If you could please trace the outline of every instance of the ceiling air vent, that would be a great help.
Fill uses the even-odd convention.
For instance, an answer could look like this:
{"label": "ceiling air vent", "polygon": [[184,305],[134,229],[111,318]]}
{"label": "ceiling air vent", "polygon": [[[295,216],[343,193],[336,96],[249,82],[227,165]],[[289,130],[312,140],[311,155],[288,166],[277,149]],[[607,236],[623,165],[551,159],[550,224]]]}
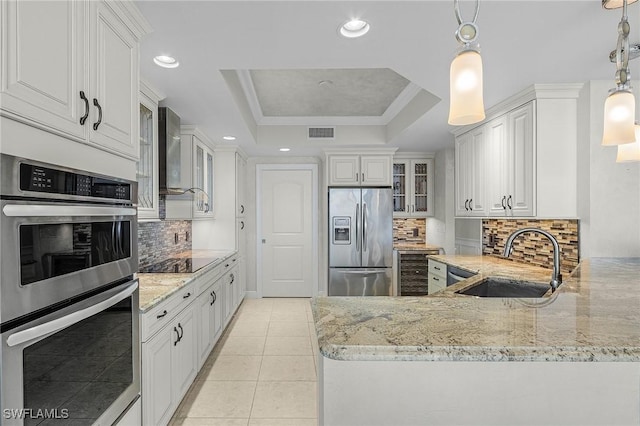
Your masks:
{"label": "ceiling air vent", "polygon": [[335,129],[334,127],[308,127],[308,139],[321,139],[323,140],[334,139],[334,135]]}

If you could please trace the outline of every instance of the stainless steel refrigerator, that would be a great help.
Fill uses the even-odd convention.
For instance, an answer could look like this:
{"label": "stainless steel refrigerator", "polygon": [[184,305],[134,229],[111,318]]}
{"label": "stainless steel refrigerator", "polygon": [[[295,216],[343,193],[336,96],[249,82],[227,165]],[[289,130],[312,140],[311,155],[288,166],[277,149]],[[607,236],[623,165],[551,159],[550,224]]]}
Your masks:
{"label": "stainless steel refrigerator", "polygon": [[392,277],[393,223],[392,192],[391,188],[329,188],[329,275],[328,296],[392,296]]}

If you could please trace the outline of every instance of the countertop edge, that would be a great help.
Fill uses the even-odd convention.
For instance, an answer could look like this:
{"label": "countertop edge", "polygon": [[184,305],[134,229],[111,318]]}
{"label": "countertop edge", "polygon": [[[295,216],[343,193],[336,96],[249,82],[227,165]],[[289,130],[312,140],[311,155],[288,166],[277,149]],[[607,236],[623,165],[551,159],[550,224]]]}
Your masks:
{"label": "countertop edge", "polygon": [[640,362],[640,347],[627,347],[623,348],[611,347],[528,347],[454,346],[422,346],[396,347],[371,345],[367,346],[333,345],[335,344],[319,344],[320,354],[326,358],[339,361],[412,361],[435,362]]}

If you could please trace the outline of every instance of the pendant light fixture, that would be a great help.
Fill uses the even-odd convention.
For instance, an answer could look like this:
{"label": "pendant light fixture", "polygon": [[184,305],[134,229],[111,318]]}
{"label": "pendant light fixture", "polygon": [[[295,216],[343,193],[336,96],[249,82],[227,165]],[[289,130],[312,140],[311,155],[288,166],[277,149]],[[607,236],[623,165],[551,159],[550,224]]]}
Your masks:
{"label": "pendant light fixture", "polygon": [[636,141],[628,144],[622,144],[617,146],[617,155],[616,162],[620,163],[627,162],[640,162],[640,125],[636,123],[635,126],[635,133]]}
{"label": "pendant light fixture", "polygon": [[485,117],[483,98],[483,80],[482,61],[478,42],[478,28],[476,24],[479,10],[479,0],[475,0],[475,13],[472,21],[463,21],[460,11],[459,0],[454,0],[455,13],[459,26],[455,34],[456,38],[461,46],[450,67],[450,107],[448,123],[452,125],[467,125],[482,121]]}
{"label": "pendant light fixture", "polygon": [[605,103],[604,116],[604,127],[602,145],[613,145],[628,144],[636,140],[635,127],[635,98],[631,90],[628,64],[630,57],[630,47],[628,38],[630,30],[627,14],[627,0],[602,0],[603,7],[612,8],[621,5],[623,10],[621,20],[618,26],[618,39],[615,53],[616,73],[615,77],[616,87],[610,91]]}

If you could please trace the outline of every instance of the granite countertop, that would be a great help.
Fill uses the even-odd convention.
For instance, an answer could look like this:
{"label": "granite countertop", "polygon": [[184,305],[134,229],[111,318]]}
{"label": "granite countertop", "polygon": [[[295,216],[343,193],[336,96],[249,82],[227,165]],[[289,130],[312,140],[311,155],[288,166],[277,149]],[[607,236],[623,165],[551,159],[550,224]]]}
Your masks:
{"label": "granite countertop", "polygon": [[[484,298],[455,295],[453,285],[442,292],[439,297],[330,297],[314,298],[312,304],[320,351],[326,357],[339,360],[460,361],[640,361],[640,258],[595,258],[584,260],[552,296],[536,299]],[[431,256],[435,259],[487,275],[508,277],[549,282],[550,270],[485,256]],[[454,285],[463,286],[477,276]]]}
{"label": "granite countertop", "polygon": [[216,260],[193,273],[138,273],[137,277],[139,280],[139,297],[140,313],[146,312],[185,286],[190,284],[196,278],[206,273],[219,264],[236,253],[235,251],[225,250],[188,250],[172,256],[176,258],[215,258]]}
{"label": "granite countertop", "polygon": [[403,242],[394,242],[393,248],[400,251],[423,251],[433,253],[439,253],[442,248],[438,246],[432,245],[425,243]]}

